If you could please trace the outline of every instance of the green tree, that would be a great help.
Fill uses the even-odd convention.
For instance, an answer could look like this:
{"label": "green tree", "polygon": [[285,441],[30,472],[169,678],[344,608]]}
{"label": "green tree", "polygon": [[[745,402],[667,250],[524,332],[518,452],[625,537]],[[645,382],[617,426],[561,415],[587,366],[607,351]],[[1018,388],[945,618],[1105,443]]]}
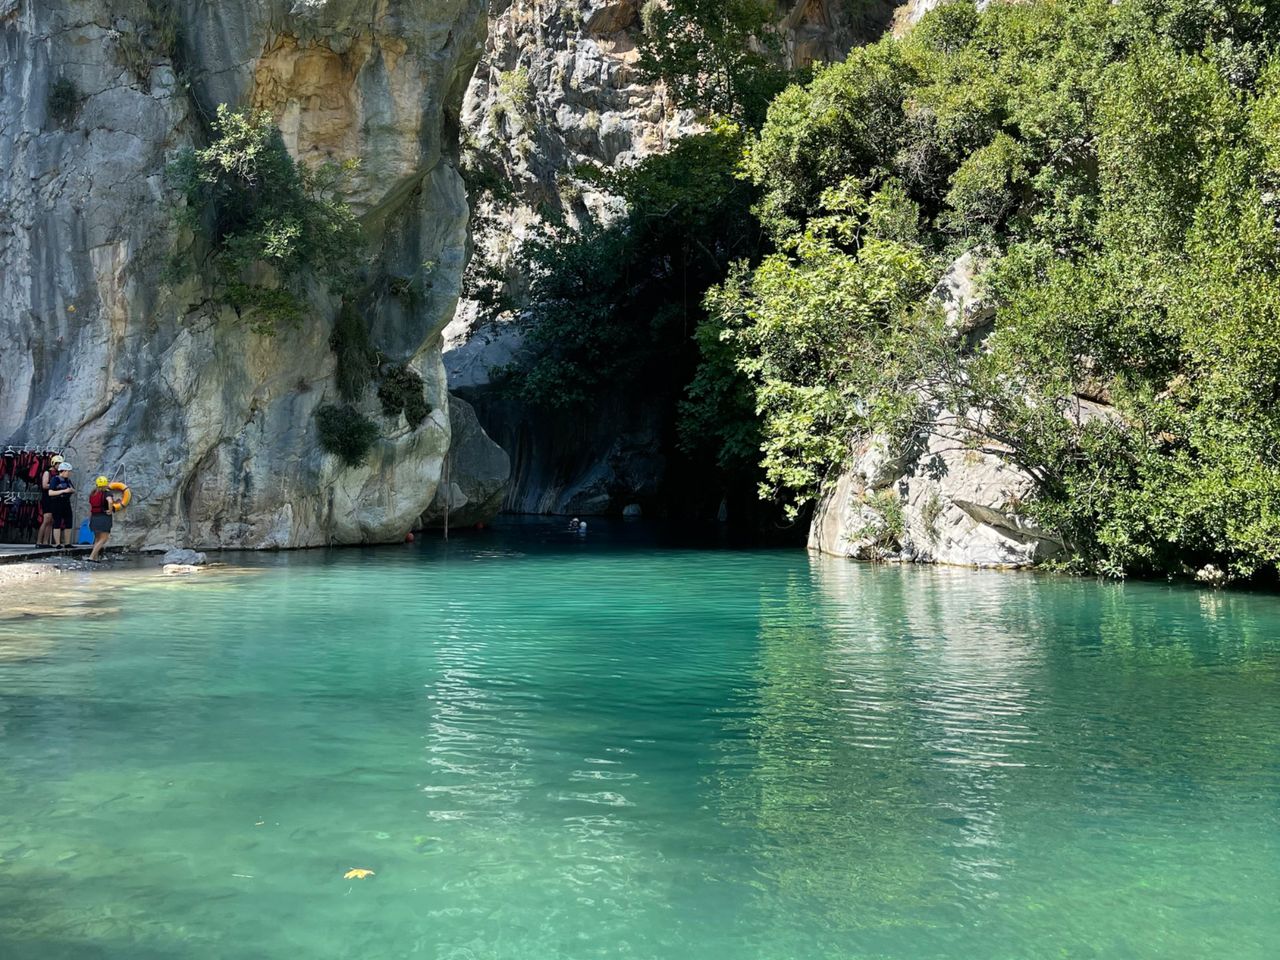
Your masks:
{"label": "green tree", "polygon": [[[280,323],[300,323],[307,313],[303,287],[308,278],[322,278],[333,293],[349,290],[364,259],[363,240],[359,224],[339,189],[343,175],[352,165],[325,164],[315,169],[293,162],[269,114],[262,112],[237,112],[222,104],[212,125],[212,142],[205,148],[184,150],[169,168],[170,180],[184,202],[177,209],[178,220],[207,241],[208,253],[206,276],[220,299],[247,315],[256,328],[270,333]],[[188,275],[195,265],[179,254],[174,272]]]}
{"label": "green tree", "polygon": [[886,421],[905,415],[901,394],[880,389],[903,363],[902,347],[912,345],[902,337],[912,308],[924,292],[929,272],[927,254],[918,243],[902,240],[904,217],[914,215],[914,206],[898,191],[866,197],[860,183],[848,183],[823,195],[820,209],[825,215],[814,218],[789,252],[767,256],[753,272],[739,266],[724,285],[708,294],[708,310],[724,328],[722,339],[738,342],[741,350],[739,367],[754,383],[761,430],[765,496],[790,495],[792,515],[816,495],[830,470],[843,462],[854,436],[875,419]]}
{"label": "green tree", "polygon": [[[747,149],[743,169],[762,194],[756,210],[780,249],[753,268],[744,264],[708,296],[707,363],[722,367],[726,347],[752,383],[769,486],[803,503],[847,457],[852,439],[875,429],[908,444],[936,429],[1011,460],[1035,478],[1040,496],[1026,509],[1065,536],[1071,565],[1115,574],[1176,572],[1212,561],[1243,577],[1280,563],[1280,233],[1280,23],[1275,5],[1243,0],[1042,0],[1029,4],[995,4],[979,15],[966,3],[943,5],[901,41],[883,40],[780,94]],[[978,243],[991,263],[984,280],[1000,307],[994,331],[980,346],[949,329],[926,293],[950,256]]]}
{"label": "green tree", "polygon": [[528,357],[512,375],[513,387],[527,403],[563,407],[584,406],[606,391],[624,390],[636,383],[683,386],[697,353],[691,339],[701,315],[701,293],[721,277],[730,260],[753,254],[759,232],[750,215],[751,188],[733,174],[742,143],[738,128],[724,123],[709,132],[683,138],[666,154],[652,156],[627,169],[594,175],[602,188],[624,200],[626,214],[607,223],[590,223],[578,231],[553,222],[521,247],[518,270],[528,278],[528,296],[521,322],[527,332]]}
{"label": "green tree", "polygon": [[677,102],[707,113],[724,115],[749,126],[757,126],[773,96],[785,86],[788,76],[781,64],[780,45],[773,20],[775,4],[770,0],[648,0],[642,9],[643,29],[639,42],[639,72],[645,80],[666,82]]}

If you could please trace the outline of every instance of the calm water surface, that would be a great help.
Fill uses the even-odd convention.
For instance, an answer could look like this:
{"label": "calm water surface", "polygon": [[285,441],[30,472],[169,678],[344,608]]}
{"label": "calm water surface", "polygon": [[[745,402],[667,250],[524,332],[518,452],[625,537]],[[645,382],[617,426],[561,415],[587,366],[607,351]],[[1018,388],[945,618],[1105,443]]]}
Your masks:
{"label": "calm water surface", "polygon": [[[472,960],[844,960],[848,958],[1273,958],[1280,954],[1280,598],[1135,584],[1115,585],[1027,575],[868,567],[793,553],[667,549],[641,529],[599,526],[585,542],[537,525],[411,548],[252,558],[248,574],[204,574],[198,581],[130,580],[52,620],[0,621],[0,956],[7,960],[449,958]],[[364,881],[342,879],[353,866],[376,871]]]}

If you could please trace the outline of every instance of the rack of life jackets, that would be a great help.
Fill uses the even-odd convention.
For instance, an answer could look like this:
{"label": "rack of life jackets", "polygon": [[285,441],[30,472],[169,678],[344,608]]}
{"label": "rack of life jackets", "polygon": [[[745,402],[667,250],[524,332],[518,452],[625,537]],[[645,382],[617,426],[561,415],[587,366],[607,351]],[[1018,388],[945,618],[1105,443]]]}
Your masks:
{"label": "rack of life jackets", "polygon": [[58,451],[11,445],[7,445],[0,457],[0,543],[34,543],[43,516],[41,479]]}

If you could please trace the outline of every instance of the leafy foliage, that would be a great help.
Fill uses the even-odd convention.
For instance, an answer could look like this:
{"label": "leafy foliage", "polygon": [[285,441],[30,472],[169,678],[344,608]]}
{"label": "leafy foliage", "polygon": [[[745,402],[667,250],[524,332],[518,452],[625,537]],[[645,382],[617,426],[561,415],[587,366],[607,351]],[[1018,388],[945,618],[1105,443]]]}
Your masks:
{"label": "leafy foliage", "polygon": [[349,404],[338,405],[326,404],[319,407],[315,414],[321,448],[337,456],[348,466],[354,467],[363,465],[379,436],[378,427]]}
{"label": "leafy foliage", "polygon": [[354,402],[360,400],[377,371],[379,364],[379,353],[372,345],[367,324],[352,301],[345,299],[337,314],[330,337],[330,347],[336,358],[336,383],[340,397],[345,401]]}
{"label": "leafy foliage", "polygon": [[219,298],[249,317],[257,330],[270,333],[279,325],[301,323],[307,310],[301,289],[307,276],[325,276],[330,290],[339,294],[351,288],[361,261],[362,236],[356,218],[338,190],[343,173],[351,167],[329,163],[313,170],[293,161],[267,112],[235,112],[222,104],[213,123],[213,141],[207,148],[186,150],[169,166],[170,179],[186,203],[178,208],[178,220],[204,236],[211,247],[208,276]]}
{"label": "leafy foliage", "polygon": [[49,116],[58,124],[65,125],[74,119],[80,109],[81,97],[79,89],[73,81],[65,77],[60,77],[51,85],[48,97],[48,108]]}
{"label": "leafy foliage", "polygon": [[[768,490],[803,504],[846,459],[853,439],[874,429],[906,442],[940,426],[962,443],[1000,454],[1035,477],[1040,497],[1025,509],[1066,536],[1070,565],[1114,574],[1176,572],[1212,561],[1241,577],[1280,563],[1280,46],[1280,7],[1252,0],[1042,0],[1027,4],[945,4],[900,41],[883,40],[779,94],[746,151],[745,172],[762,193],[757,211],[779,250],[753,269],[743,266],[708,296],[707,364],[722,367],[727,346],[751,381],[761,423]],[[984,281],[1001,306],[994,332],[979,348],[950,329],[926,294],[955,251],[978,246],[991,264]]]}
{"label": "leafy foliage", "polygon": [[391,417],[396,417],[403,413],[408,424],[415,428],[423,423],[432,410],[425,396],[424,383],[421,376],[404,364],[398,364],[390,367],[383,372],[378,394],[384,414]]}
{"label": "leafy foliage", "polygon": [[668,154],[652,156],[631,167],[595,176],[602,186],[625,200],[627,214],[609,223],[592,222],[579,231],[552,222],[520,250],[518,271],[528,278],[527,308],[522,318],[530,356],[512,386],[527,403],[557,407],[584,406],[606,390],[619,390],[634,382],[672,379],[682,386],[690,373],[695,354],[691,338],[701,314],[700,293],[721,276],[730,260],[753,252],[757,230],[749,216],[751,189],[734,176],[734,163],[742,147],[739,129],[724,124],[707,133],[681,139]]}
{"label": "leafy foliage", "polygon": [[822,196],[823,216],[816,217],[786,253],[770,254],[753,272],[739,267],[725,284],[709,293],[708,308],[724,329],[720,339],[737,345],[740,369],[755,383],[756,409],[760,419],[766,496],[790,494],[793,512],[816,495],[831,469],[843,462],[851,437],[875,420],[886,423],[902,415],[900,398],[889,392],[871,397],[865,388],[915,360],[915,344],[903,334],[913,307],[928,288],[929,260],[920,243],[901,239],[903,216],[915,216],[911,203],[891,186],[867,199],[857,183],[849,183]]}
{"label": "leafy foliage", "polygon": [[888,488],[869,492],[863,498],[863,512],[866,519],[860,530],[855,531],[854,539],[869,541],[871,558],[882,560],[900,549],[902,539],[905,532],[905,518],[902,500],[895,490]]}
{"label": "leafy foliage", "polygon": [[642,11],[643,31],[639,43],[639,71],[642,78],[665,81],[677,101],[711,114],[719,114],[752,126],[758,124],[771,98],[785,86],[789,76],[779,64],[778,40],[772,21],[775,4],[770,0],[667,0],[646,3]]}

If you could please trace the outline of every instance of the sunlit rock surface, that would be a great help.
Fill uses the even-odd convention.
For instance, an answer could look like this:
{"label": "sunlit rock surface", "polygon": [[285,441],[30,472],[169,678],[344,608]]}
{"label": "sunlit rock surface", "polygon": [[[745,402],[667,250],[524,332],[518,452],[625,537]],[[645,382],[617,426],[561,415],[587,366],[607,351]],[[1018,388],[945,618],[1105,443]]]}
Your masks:
{"label": "sunlit rock surface", "polygon": [[[1036,484],[1029,474],[1012,464],[997,445],[966,430],[949,411],[936,409],[928,426],[902,448],[892,447],[878,435],[863,438],[854,449],[849,465],[825,488],[814,513],[809,535],[809,548],[829,554],[867,560],[889,560],[985,567],[1028,567],[1060,552],[1063,543],[1051,533],[1037,528],[1025,518],[1025,507],[1036,495]],[[931,296],[955,337],[964,337],[978,349],[995,321],[996,307],[982,284],[983,256],[971,251],[963,253],[944,271]],[[1103,405],[1082,400],[1073,416],[1083,418],[1106,415]]]}
{"label": "sunlit rock surface", "polygon": [[[116,529],[115,542],[193,546],[290,547],[397,539],[416,522],[435,495],[451,431],[439,333],[453,315],[467,252],[467,201],[455,161],[458,111],[486,32],[484,0],[179,0],[180,38],[172,45],[149,28],[144,0],[0,0],[0,374],[0,440],[53,446],[66,452],[84,479],[102,470],[133,485],[135,501]],[[368,310],[373,342],[392,360],[406,360],[423,376],[433,413],[418,429],[384,417],[371,396],[361,404],[384,434],[365,466],[350,470],[319,449],[313,414],[319,405],[337,400],[329,335],[336,304],[317,286],[308,323],[266,338],[228,311],[211,305],[193,282],[173,288],[163,280],[166,262],[190,243],[172,229],[163,180],[164,165],[182,147],[202,142],[205,119],[222,103],[267,109],[277,118],[291,152],[305,161],[360,159],[348,190],[371,235],[378,277],[423,277],[427,294],[411,303],[385,296]],[[49,92],[59,77],[74,82],[82,99],[75,118],[60,124],[49,116]]]}

